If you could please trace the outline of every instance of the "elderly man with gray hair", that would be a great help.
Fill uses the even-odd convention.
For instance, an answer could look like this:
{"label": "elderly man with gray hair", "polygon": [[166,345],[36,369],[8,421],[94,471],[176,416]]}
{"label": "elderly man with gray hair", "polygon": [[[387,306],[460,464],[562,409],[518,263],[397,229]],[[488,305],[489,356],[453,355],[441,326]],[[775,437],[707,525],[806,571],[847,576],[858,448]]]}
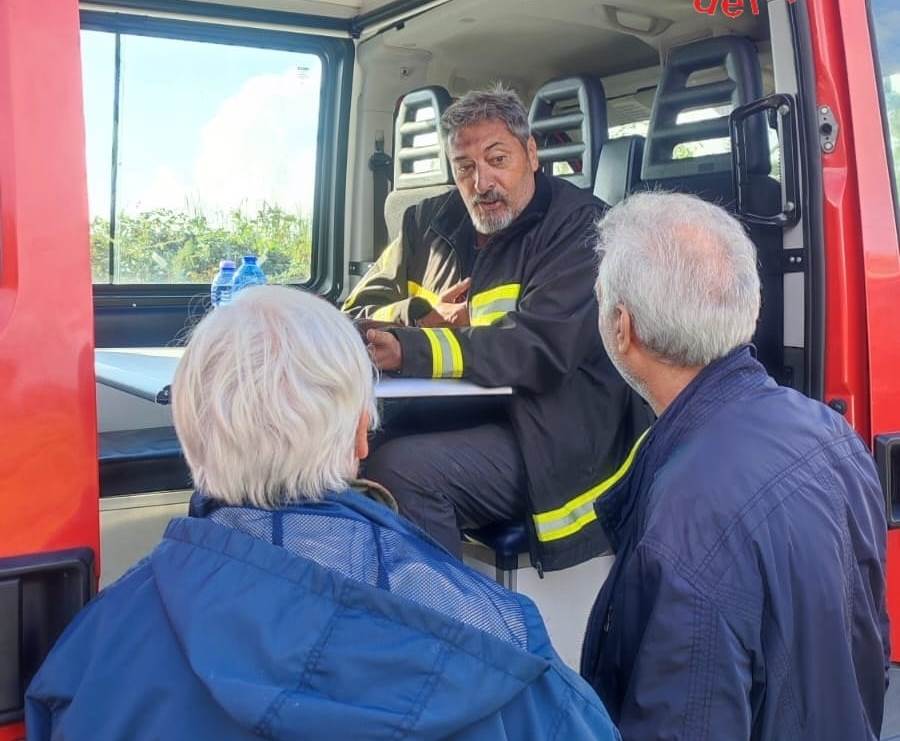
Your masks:
{"label": "elderly man with gray hair", "polygon": [[359,462],[367,454],[367,432],[375,420],[373,368],[352,322],[322,299],[287,287],[249,288],[228,305],[218,307],[195,328],[173,382],[173,419],[200,496],[195,517],[173,519],[155,551],[87,606],[60,639],[28,690],[26,721],[29,739],[461,739],[619,739],[601,703],[583,680],[556,656],[535,605],[467,568],[398,516],[389,494],[353,484]]}
{"label": "elderly man with gray hair", "polygon": [[616,551],[616,561],[591,613],[582,658],[582,673],[601,695],[626,741],[662,738],[809,741],[877,739],[880,733],[889,653],[885,599],[885,511],[877,473],[866,446],[837,412],[793,390],[777,386],[754,357],[751,341],[761,303],[754,246],[739,223],[721,208],[689,195],[640,193],[611,210],[600,226],[598,291],[601,335],[613,364],[660,416],[638,447],[631,471],[597,502],[596,513]]}

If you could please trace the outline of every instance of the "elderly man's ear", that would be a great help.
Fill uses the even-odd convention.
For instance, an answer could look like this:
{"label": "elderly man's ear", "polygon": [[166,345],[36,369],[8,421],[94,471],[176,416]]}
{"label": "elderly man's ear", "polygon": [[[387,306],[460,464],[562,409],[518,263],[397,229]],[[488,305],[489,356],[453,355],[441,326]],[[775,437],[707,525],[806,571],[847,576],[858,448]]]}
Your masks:
{"label": "elderly man's ear", "polygon": [[369,451],[368,436],[370,419],[368,412],[363,412],[359,419],[356,430],[355,439],[355,455],[358,460],[364,460],[368,455]]}
{"label": "elderly man's ear", "polygon": [[625,355],[631,348],[636,339],[633,333],[632,319],[627,309],[622,304],[616,305],[614,322],[616,350],[619,355]]}

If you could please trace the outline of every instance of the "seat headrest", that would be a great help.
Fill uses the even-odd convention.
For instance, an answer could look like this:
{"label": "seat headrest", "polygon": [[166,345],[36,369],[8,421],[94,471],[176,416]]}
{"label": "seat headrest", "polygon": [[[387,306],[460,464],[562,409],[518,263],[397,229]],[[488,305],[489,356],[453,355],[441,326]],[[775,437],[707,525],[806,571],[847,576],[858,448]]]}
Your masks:
{"label": "seat headrest", "polygon": [[[641,177],[645,181],[720,172],[731,172],[731,153],[705,155],[682,159],[674,158],[674,149],[678,144],[730,137],[729,115],[697,121],[677,123],[679,115],[688,111],[729,105],[732,110],[762,97],[762,80],[757,50],[750,39],[736,36],[725,36],[701,40],[672,49],[664,65],[654,100],[644,153]],[[747,121],[747,129],[750,173],[765,174],[769,172],[769,148],[765,122],[760,120]],[[692,85],[687,84],[693,74],[724,69],[725,79]]]}
{"label": "seat headrest", "polygon": [[[600,151],[607,136],[606,99],[603,86],[599,79],[587,76],[574,76],[548,82],[535,93],[529,113],[529,125],[537,143],[539,160],[544,171],[549,175],[557,174],[581,188],[592,188]],[[569,167],[558,167],[556,163],[566,163]]]}
{"label": "seat headrest", "polygon": [[625,198],[635,187],[640,178],[640,173],[644,144],[644,138],[640,136],[628,136],[608,140],[603,146],[598,163],[594,191],[594,195],[610,206],[614,206]]}
{"label": "seat headrest", "polygon": [[451,102],[451,96],[445,88],[438,86],[430,86],[409,92],[401,99],[395,124],[394,139],[394,170],[393,189],[398,190],[449,184],[453,182],[440,132],[440,118]]}

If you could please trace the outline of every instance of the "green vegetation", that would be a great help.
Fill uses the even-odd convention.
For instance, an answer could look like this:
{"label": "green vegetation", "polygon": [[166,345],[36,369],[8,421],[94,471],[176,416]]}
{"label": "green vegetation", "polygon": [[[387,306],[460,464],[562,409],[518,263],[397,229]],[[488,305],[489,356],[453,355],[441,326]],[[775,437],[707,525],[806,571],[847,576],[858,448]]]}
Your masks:
{"label": "green vegetation", "polygon": [[[253,218],[236,209],[228,214],[216,226],[202,213],[159,209],[132,215],[119,214],[116,227],[116,283],[209,283],[217,271],[221,259],[239,260],[243,254],[256,254],[271,283],[295,283],[307,280],[310,276],[311,224],[309,217],[288,213],[276,206],[263,205]],[[94,283],[109,283],[109,260],[110,228],[108,219],[96,217],[91,224],[91,259]]]}
{"label": "green vegetation", "polygon": [[[888,116],[893,157],[893,164],[895,175],[895,181],[900,189],[900,88],[896,91],[892,90],[892,80],[885,80],[885,86],[886,108],[888,112]],[[900,75],[893,76],[898,82],[893,84],[893,87],[900,87]]]}

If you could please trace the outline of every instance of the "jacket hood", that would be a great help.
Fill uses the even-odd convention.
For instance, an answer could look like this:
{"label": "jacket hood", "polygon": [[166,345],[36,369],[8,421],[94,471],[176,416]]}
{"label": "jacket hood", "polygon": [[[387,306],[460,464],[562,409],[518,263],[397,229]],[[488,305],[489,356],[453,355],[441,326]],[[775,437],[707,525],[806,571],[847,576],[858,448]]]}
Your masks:
{"label": "jacket hood", "polygon": [[550,668],[549,660],[383,590],[343,576],[271,544],[204,519],[188,518],[171,521],[162,543],[150,557],[150,569],[172,631],[195,677],[236,724],[250,732],[274,738],[402,738],[438,738],[458,732],[473,722],[499,710]]}

